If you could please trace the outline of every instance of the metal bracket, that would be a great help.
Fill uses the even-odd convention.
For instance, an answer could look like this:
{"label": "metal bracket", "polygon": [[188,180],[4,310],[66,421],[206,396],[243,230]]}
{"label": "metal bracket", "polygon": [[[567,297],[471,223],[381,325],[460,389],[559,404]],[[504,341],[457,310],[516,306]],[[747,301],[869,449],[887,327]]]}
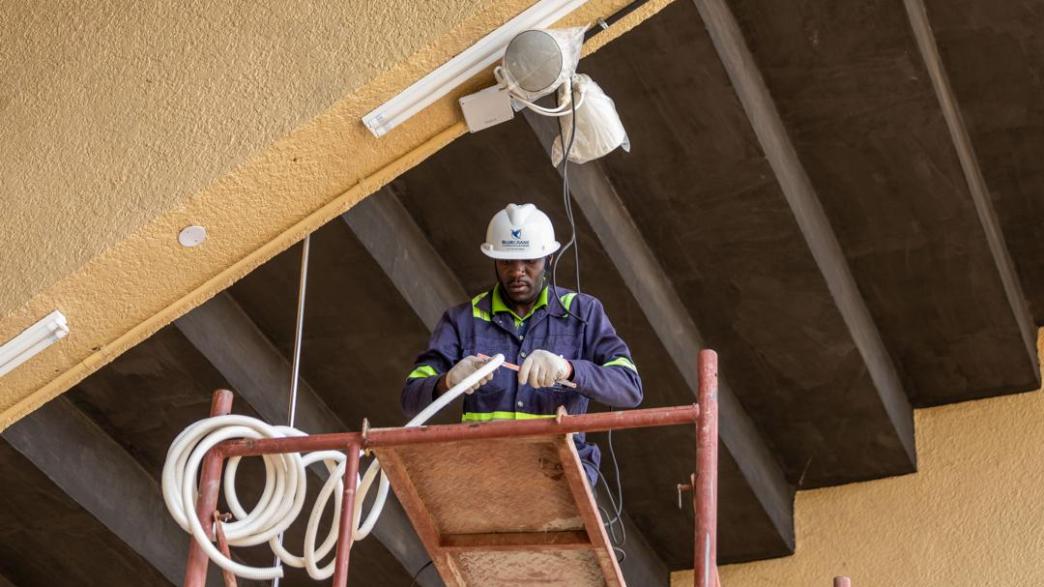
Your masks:
{"label": "metal bracket", "polygon": [[677,506],[679,510],[682,510],[683,508],[682,496],[683,492],[691,492],[695,486],[695,478],[696,476],[695,473],[690,475],[690,483],[684,484],[679,483],[676,487],[677,493]]}

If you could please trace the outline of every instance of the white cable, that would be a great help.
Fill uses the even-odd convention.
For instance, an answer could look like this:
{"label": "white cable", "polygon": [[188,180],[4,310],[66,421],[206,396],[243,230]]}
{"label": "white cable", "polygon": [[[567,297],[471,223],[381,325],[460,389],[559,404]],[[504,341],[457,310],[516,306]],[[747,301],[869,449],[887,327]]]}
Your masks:
{"label": "white cable", "polygon": [[[502,66],[496,66],[494,70],[494,77],[508,92],[512,99],[539,114],[549,117],[561,117],[569,114],[582,106],[586,93],[582,85],[574,84],[572,78],[567,79],[563,82],[567,85],[566,100],[562,103],[553,108],[547,108],[530,101],[523,96],[518,85],[505,74]],[[571,104],[574,93],[579,94],[576,103],[575,110]]]}
{"label": "white cable", "polygon": [[[339,451],[316,451],[303,456],[298,453],[264,455],[265,485],[258,502],[248,512],[242,505],[235,490],[235,479],[240,457],[229,458],[225,469],[223,483],[224,495],[235,520],[222,526],[229,546],[250,546],[268,542],[282,564],[306,569],[310,577],[317,580],[329,578],[334,572],[334,560],[319,568],[319,561],[330,553],[337,542],[346,455]],[[168,451],[162,474],[163,497],[168,510],[179,525],[192,535],[215,564],[243,578],[265,581],[284,576],[282,566],[252,567],[229,559],[215,547],[195,513],[199,468],[206,453],[214,446],[227,439],[283,438],[306,435],[302,431],[286,426],[273,426],[254,418],[237,414],[207,418],[192,424],[177,436]],[[389,483],[381,471],[378,461],[374,458],[358,485],[355,502],[353,537],[356,541],[365,538],[375,525],[388,495]],[[286,530],[301,512],[307,488],[306,467],[322,461],[330,475],[322,487],[308,518],[302,557],[292,554],[279,543],[277,536]],[[503,363],[505,356],[498,354],[441,396],[407,423],[405,427],[416,427],[421,425]],[[333,523],[322,543],[316,546],[319,522],[333,497]],[[377,495],[365,521],[360,524],[363,502],[379,472],[380,476]]]}
{"label": "white cable", "polygon": [[[511,93],[512,98],[521,103],[535,112],[547,117],[561,117],[571,114],[573,110],[571,103],[572,98],[568,98],[561,104],[553,108],[546,108],[532,102],[526,100],[513,93]],[[577,86],[575,93],[580,94],[576,101],[576,108],[578,109],[583,105],[584,99],[586,94],[582,86]],[[567,95],[571,96],[575,92],[570,88]],[[566,84],[571,84],[567,80]]]}

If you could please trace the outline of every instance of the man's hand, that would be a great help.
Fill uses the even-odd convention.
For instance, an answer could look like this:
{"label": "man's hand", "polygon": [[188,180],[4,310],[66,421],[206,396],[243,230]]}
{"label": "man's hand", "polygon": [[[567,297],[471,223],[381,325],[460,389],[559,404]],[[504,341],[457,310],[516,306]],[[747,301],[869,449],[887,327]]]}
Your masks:
{"label": "man's hand", "polygon": [[[442,390],[444,392],[458,384],[485,364],[488,360],[472,355],[461,360],[449,370],[443,379],[446,389]],[[492,371],[472,386],[465,390],[465,394],[472,394],[480,387],[488,383],[493,379],[495,371]]]}
{"label": "man's hand", "polygon": [[572,365],[562,357],[542,349],[533,351],[522,364],[518,374],[518,380],[520,384],[527,384],[534,388],[552,387],[558,380],[567,380],[572,374]]}

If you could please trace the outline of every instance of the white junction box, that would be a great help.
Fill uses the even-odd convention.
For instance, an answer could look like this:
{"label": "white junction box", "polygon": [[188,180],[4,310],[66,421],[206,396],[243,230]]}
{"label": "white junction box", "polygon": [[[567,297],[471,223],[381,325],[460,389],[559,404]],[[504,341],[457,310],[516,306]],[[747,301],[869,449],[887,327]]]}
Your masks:
{"label": "white junction box", "polygon": [[514,114],[509,93],[504,89],[497,86],[492,86],[476,93],[461,97],[459,101],[461,107],[470,132],[474,133],[509,120],[513,119]]}

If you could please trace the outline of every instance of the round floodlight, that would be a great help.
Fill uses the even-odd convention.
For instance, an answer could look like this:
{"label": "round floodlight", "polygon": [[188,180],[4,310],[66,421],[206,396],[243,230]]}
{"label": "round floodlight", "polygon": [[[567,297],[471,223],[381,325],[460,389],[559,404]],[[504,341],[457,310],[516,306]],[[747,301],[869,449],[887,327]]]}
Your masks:
{"label": "round floodlight", "polygon": [[515,36],[506,49],[503,61],[503,66],[510,78],[522,90],[535,94],[552,91],[561,76],[564,60],[561,47],[554,37],[543,30],[527,30]]}

